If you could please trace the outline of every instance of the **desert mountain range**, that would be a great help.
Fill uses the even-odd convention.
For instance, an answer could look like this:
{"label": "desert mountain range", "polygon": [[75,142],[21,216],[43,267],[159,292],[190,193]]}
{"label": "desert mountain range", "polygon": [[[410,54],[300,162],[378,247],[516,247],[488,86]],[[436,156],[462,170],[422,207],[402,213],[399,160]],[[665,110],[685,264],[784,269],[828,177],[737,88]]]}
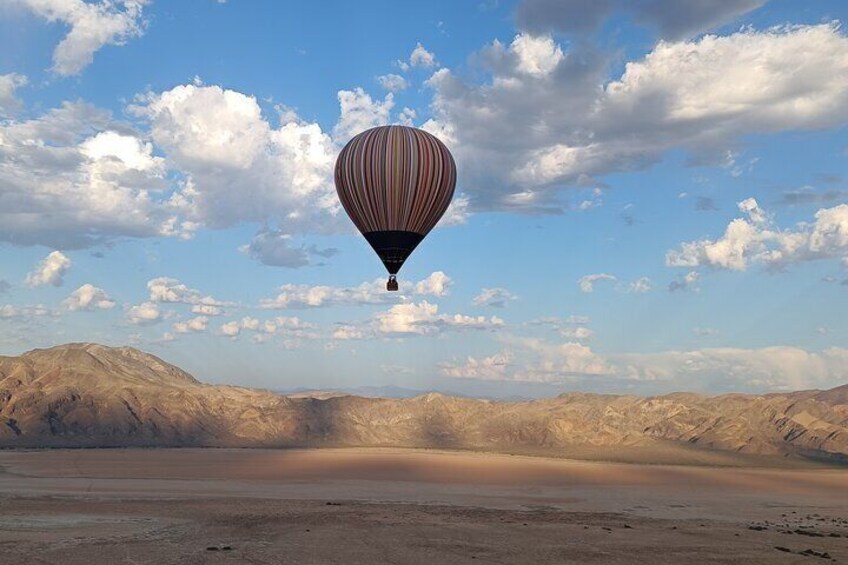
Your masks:
{"label": "desert mountain range", "polygon": [[71,344],[28,352],[16,357],[0,357],[0,447],[214,446],[218,447],[369,446],[452,448],[567,456],[602,455],[615,460],[650,451],[666,461],[695,460],[704,456],[774,456],[848,461],[848,385],[829,390],[756,395],[732,394],[717,396],[681,393],[650,397],[572,393],[535,401],[505,402],[452,397],[431,393],[409,398],[368,398],[344,395],[291,397],[263,390],[205,384],[159,358],[130,347],[114,348],[96,344]]}

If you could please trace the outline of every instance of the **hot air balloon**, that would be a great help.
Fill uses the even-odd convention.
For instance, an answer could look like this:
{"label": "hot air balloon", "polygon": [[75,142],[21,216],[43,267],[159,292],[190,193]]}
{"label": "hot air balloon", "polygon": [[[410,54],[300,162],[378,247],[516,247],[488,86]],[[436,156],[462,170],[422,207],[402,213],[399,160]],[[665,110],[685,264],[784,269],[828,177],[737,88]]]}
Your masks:
{"label": "hot air balloon", "polygon": [[339,154],[335,169],[335,185],[342,205],[353,222],[383,262],[389,274],[387,290],[398,291],[396,275],[408,257],[437,223],[447,209],[453,197],[456,181],[456,167],[452,156],[446,146],[433,135],[416,128],[394,125],[372,128],[359,134],[349,141]]}

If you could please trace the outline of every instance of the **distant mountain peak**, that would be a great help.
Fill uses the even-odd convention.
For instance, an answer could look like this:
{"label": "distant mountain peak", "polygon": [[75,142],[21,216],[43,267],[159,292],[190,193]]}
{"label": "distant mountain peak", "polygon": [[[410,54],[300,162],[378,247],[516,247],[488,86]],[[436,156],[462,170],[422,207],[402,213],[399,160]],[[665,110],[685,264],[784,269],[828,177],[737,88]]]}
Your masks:
{"label": "distant mountain peak", "polygon": [[153,355],[129,346],[112,347],[96,343],[82,342],[84,343],[70,343],[42,349],[34,349],[23,354],[19,358],[7,357],[0,357],[0,379],[2,379],[3,364],[13,363],[15,359],[30,365],[36,370],[52,367],[64,373],[72,373],[78,375],[99,372],[104,376],[121,377],[147,380],[155,384],[197,385],[201,383],[187,372]]}

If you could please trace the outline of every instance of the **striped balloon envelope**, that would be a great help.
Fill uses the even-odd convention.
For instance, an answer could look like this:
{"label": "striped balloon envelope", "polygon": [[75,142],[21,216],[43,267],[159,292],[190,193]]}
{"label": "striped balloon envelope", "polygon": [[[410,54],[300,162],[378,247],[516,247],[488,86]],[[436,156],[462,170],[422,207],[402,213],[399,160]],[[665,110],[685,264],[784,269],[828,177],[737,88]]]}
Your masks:
{"label": "striped balloon envelope", "polygon": [[349,141],[339,154],[335,169],[335,185],[342,205],[353,222],[379,256],[389,273],[388,290],[398,290],[396,275],[409,256],[445,213],[453,197],[457,176],[455,163],[447,147],[436,137],[422,130],[405,126],[393,125],[373,128],[359,134]]}

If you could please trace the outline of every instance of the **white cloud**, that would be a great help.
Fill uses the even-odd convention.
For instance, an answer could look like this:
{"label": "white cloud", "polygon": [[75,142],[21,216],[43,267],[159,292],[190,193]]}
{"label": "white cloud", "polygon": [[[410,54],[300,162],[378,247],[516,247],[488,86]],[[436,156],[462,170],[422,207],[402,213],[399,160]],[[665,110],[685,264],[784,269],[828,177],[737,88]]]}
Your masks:
{"label": "white cloud", "polygon": [[0,239],[21,245],[40,244],[66,249],[87,246],[119,236],[141,237],[159,235],[185,235],[185,231],[172,210],[161,201],[165,170],[163,158],[153,156],[151,144],[144,141],[123,125],[112,122],[107,112],[81,102],[65,103],[35,119],[0,122],[0,185],[0,198],[5,204],[0,210]]}
{"label": "white cloud", "polygon": [[594,290],[594,285],[600,281],[614,281],[618,279],[615,276],[607,273],[600,273],[598,274],[592,274],[581,277],[578,281],[578,284],[581,291],[585,293],[592,293]]}
{"label": "white cloud", "polygon": [[684,389],[695,390],[799,390],[811,388],[836,386],[845,380],[848,370],[848,349],[830,348],[817,353],[790,346],[775,346],[756,349],[726,348],[712,348],[680,352],[674,351],[652,354],[635,354],[619,356],[617,360],[620,372],[628,378],[643,381],[670,381]]}
{"label": "white cloud", "polygon": [[192,305],[192,313],[208,315],[221,315],[223,307],[230,304],[220,301],[209,295],[203,295],[199,290],[191,288],[176,279],[165,277],[159,277],[148,281],[147,286],[149,293],[149,301],[153,303],[172,303]]}
{"label": "white cloud", "polygon": [[589,316],[571,315],[564,319],[556,317],[545,317],[532,320],[528,323],[529,325],[544,326],[549,326],[554,329],[559,331],[565,326],[577,326],[589,324],[590,320]]}
{"label": "white cloud", "polygon": [[241,324],[237,321],[231,321],[221,325],[219,329],[220,333],[225,336],[234,337],[238,336],[241,330]]}
{"label": "white cloud", "polygon": [[513,361],[513,356],[508,352],[504,352],[479,359],[471,356],[467,357],[464,363],[454,364],[443,364],[441,370],[444,375],[454,378],[465,378],[485,380],[507,380],[507,372]]}
{"label": "white cloud", "polygon": [[[553,343],[533,338],[508,337],[503,340],[509,344],[511,350],[485,359],[470,358],[465,363],[442,365],[442,371],[450,376],[528,382],[560,383],[580,381],[591,387],[649,387],[655,390],[682,390],[719,392],[730,391],[778,391],[833,387],[843,383],[848,375],[848,349],[832,347],[816,352],[789,346],[777,346],[754,349],[732,348],[707,348],[688,351],[668,351],[656,353],[637,353],[600,356],[586,346],[575,342]],[[508,363],[496,362],[507,357]],[[710,331],[700,335],[716,335]]]}
{"label": "white cloud", "polygon": [[131,306],[127,311],[127,318],[130,323],[138,325],[145,325],[159,322],[163,316],[159,306],[153,302],[144,302],[140,304]]}
{"label": "white cloud", "polygon": [[20,109],[22,105],[15,95],[15,90],[29,83],[27,77],[16,73],[8,73],[10,74],[0,75],[0,118],[13,115]]}
{"label": "white cloud", "polygon": [[378,77],[378,81],[384,89],[390,92],[398,92],[408,88],[408,82],[403,76],[395,74],[386,74]]}
{"label": "white cloud", "polygon": [[410,54],[409,61],[409,65],[413,67],[419,67],[430,68],[436,65],[436,58],[434,54],[430,52],[419,42]]}
{"label": "white cloud", "polygon": [[235,338],[245,331],[253,332],[252,340],[257,343],[264,343],[271,336],[279,335],[284,337],[293,344],[297,341],[303,339],[315,339],[319,336],[312,331],[313,325],[295,317],[278,317],[262,321],[257,318],[247,316],[239,320],[233,320],[220,325],[218,332],[222,335]]}
{"label": "white cloud", "polygon": [[506,289],[500,288],[483,288],[480,293],[473,299],[472,304],[475,306],[483,306],[501,308],[505,307],[508,302],[516,299],[517,297]]}
{"label": "white cloud", "polygon": [[813,223],[801,223],[793,229],[781,229],[774,227],[770,219],[752,197],[739,203],[739,209],[748,217],[735,219],[729,223],[723,236],[715,240],[706,239],[683,243],[679,249],[670,251],[666,254],[666,264],[675,267],[699,267],[704,266],[728,270],[745,271],[753,262],[771,266],[780,266],[801,261],[841,258],[848,254],[848,205],[843,204],[830,208],[821,209],[816,212]]}
{"label": "white cloud", "polygon": [[529,35],[519,34],[515,38],[510,47],[517,59],[516,67],[520,72],[539,77],[547,75],[558,66],[564,57],[561,47],[550,37],[542,36],[538,37]]}
{"label": "white cloud", "polygon": [[762,32],[746,29],[725,37],[707,36],[692,42],[661,42],[641,60],[628,62],[622,75],[612,82],[606,77],[608,63],[600,54],[576,43],[570,52],[554,46],[550,38],[520,35],[508,46],[495,41],[476,56],[489,78],[481,84],[472,83],[444,68],[434,72],[426,84],[434,89],[433,116],[423,127],[440,135],[463,165],[460,182],[473,210],[510,210],[539,213],[563,210],[560,193],[563,187],[577,185],[580,178],[641,168],[658,161],[667,150],[683,149],[702,162],[724,155],[742,135],[839,126],[848,121],[848,40],[836,24],[774,28]]}
{"label": "white cloud", "polygon": [[396,334],[419,335],[437,334],[445,330],[459,330],[470,329],[481,330],[497,328],[504,325],[503,320],[493,316],[489,318],[482,316],[475,317],[458,314],[451,315],[439,314],[437,305],[422,300],[421,304],[411,303],[393,305],[388,311],[378,313],[375,318],[378,331],[385,334]]}
{"label": "white cloud", "polygon": [[312,328],[312,326],[297,317],[277,317],[272,320],[267,321],[262,324],[262,331],[272,334],[275,334],[279,331],[295,331]]}
{"label": "white cloud", "polygon": [[414,121],[417,116],[417,112],[413,109],[408,107],[404,107],[398,115],[397,122],[402,125],[409,127],[415,127]]}
{"label": "white cloud", "polygon": [[303,308],[313,308],[344,304],[355,305],[382,304],[393,303],[407,295],[442,297],[446,295],[452,283],[451,278],[438,270],[422,280],[415,283],[403,280],[399,281],[399,293],[390,293],[385,290],[385,279],[376,279],[372,282],[365,282],[355,287],[312,286],[308,285],[286,284],[281,286],[279,294],[275,298],[261,300],[260,307],[267,309]]}
{"label": "white cloud", "polygon": [[73,292],[63,301],[63,305],[70,311],[89,311],[111,309],[115,307],[116,303],[104,290],[89,283],[85,283]]}
{"label": "white cloud", "polygon": [[375,100],[361,88],[357,88],[352,91],[343,90],[338,92],[338,97],[341,112],[340,117],[333,131],[333,139],[340,143],[344,143],[354,136],[368,129],[389,123],[390,113],[394,105],[393,93],[389,92],[385,97],[383,101]]}
{"label": "white cloud", "polygon": [[652,283],[648,277],[641,277],[638,279],[633,281],[628,284],[627,291],[633,293],[638,293],[640,294],[649,292],[652,288]]}
{"label": "white cloud", "polygon": [[5,305],[0,305],[0,319],[8,319],[12,318],[21,319],[25,319],[33,317],[37,317],[46,316],[51,314],[50,310],[42,305],[28,306],[19,306],[7,304]]}
{"label": "white cloud", "polygon": [[332,334],[332,338],[336,340],[354,340],[363,339],[369,335],[369,333],[358,327],[348,324],[340,324],[335,327]]}
{"label": "white cloud", "polygon": [[572,341],[568,341],[561,343],[551,343],[537,338],[509,338],[508,342],[528,355],[530,359],[526,364],[515,364],[520,367],[509,376],[513,380],[532,382],[563,382],[576,375],[590,376],[609,375],[613,374],[614,369],[607,360],[592,351],[588,346]]}
{"label": "white cloud", "polygon": [[59,251],[53,251],[35,267],[33,271],[28,274],[24,283],[31,287],[37,287],[47,285],[51,285],[56,287],[61,286],[64,282],[64,275],[71,266],[71,260],[65,255]]}
{"label": "white cloud", "polygon": [[224,310],[221,305],[215,304],[209,304],[199,303],[191,306],[190,311],[195,314],[210,316],[218,316],[223,314]]}
{"label": "white cloud", "polygon": [[140,36],[144,30],[142,11],[148,0],[103,0],[99,2],[86,2],[82,0],[16,0],[37,15],[51,22],[60,22],[70,27],[68,33],[55,49],[53,55],[53,72],[65,76],[78,74],[93,61],[94,53],[105,45],[122,45],[129,39]]}
{"label": "white cloud", "polygon": [[173,328],[176,333],[182,334],[194,332],[205,332],[208,326],[209,318],[205,316],[198,316],[183,322],[176,322],[173,324]]}
{"label": "white cloud", "polygon": [[583,326],[578,326],[576,327],[568,327],[560,329],[560,335],[565,338],[572,340],[584,341],[593,338],[594,332],[590,329]]}
{"label": "white cloud", "polygon": [[413,291],[415,295],[443,297],[449,294],[449,290],[453,283],[451,278],[441,271],[437,271],[432,273],[427,277],[416,283]]}
{"label": "white cloud", "polygon": [[336,225],[333,219],[340,209],[332,180],[332,169],[337,148],[318,124],[302,122],[292,111],[281,114],[282,125],[275,129],[262,115],[261,108],[254,97],[220,87],[187,84],[159,93],[148,93],[129,109],[136,115],[149,120],[152,139],[168,154],[169,163],[186,177],[184,184],[168,203],[187,220],[206,227],[221,228],[244,222],[275,222],[284,232],[334,230]]}
{"label": "white cloud", "polygon": [[127,169],[139,171],[161,170],[163,162],[161,158],[152,156],[152,147],[150,143],[143,142],[136,136],[123,134],[112,131],[102,131],[84,141],[79,146],[81,153],[97,164],[97,166],[105,168],[109,161],[117,161]]}
{"label": "white cloud", "polygon": [[464,224],[470,215],[469,206],[470,199],[467,195],[455,193],[453,198],[445,213],[439,221],[435,228],[440,228],[454,226]]}

